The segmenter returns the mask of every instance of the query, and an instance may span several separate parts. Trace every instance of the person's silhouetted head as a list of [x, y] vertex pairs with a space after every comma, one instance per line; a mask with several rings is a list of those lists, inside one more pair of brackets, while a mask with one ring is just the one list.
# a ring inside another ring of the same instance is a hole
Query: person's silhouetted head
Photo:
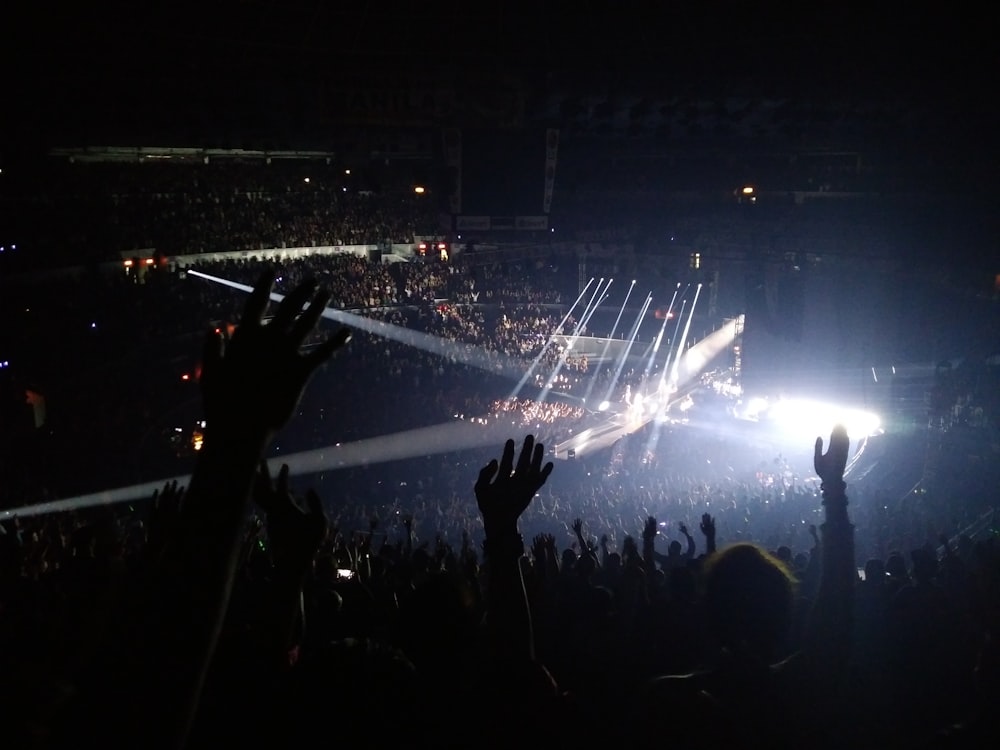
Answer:
[[884, 583], [886, 572], [884, 564], [879, 558], [872, 558], [867, 560], [864, 567], [865, 575], [865, 581], [869, 583]]
[[716, 553], [706, 560], [705, 593], [706, 609], [710, 624], [723, 646], [733, 651], [746, 653], [767, 660], [777, 651], [786, 637], [791, 624], [795, 580], [786, 567], [778, 560], [763, 549], [748, 543], [738, 543]]

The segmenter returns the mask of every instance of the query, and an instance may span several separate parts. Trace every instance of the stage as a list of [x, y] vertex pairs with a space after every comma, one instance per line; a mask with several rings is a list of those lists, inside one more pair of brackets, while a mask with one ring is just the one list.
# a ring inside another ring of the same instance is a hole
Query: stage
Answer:
[[697, 382], [669, 394], [662, 400], [657, 397], [658, 391], [652, 391], [649, 395], [637, 394], [633, 398], [629, 392], [620, 400], [608, 404], [607, 410], [590, 412], [583, 422], [583, 428], [572, 437], [557, 444], [553, 451], [554, 458], [566, 460], [591, 454], [611, 446], [621, 438], [637, 431], [653, 420], [670, 420], [680, 415], [690, 402], [690, 395], [698, 386]]

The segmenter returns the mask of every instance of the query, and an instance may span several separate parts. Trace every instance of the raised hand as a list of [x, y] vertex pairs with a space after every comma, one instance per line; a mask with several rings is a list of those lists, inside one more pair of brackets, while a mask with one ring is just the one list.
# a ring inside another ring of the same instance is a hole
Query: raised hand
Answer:
[[534, 536], [532, 547], [532, 554], [537, 564], [543, 563], [545, 559], [547, 547], [544, 533]]
[[272, 481], [266, 462], [261, 461], [253, 492], [253, 497], [258, 506], [266, 513], [265, 522], [272, 558], [276, 567], [286, 572], [297, 574], [305, 573], [328, 533], [329, 525], [318, 496], [311, 490], [306, 494], [307, 509], [301, 508], [292, 495], [289, 485], [289, 471], [287, 465], [282, 465], [276, 483]]
[[845, 429], [842, 425], [838, 425], [833, 428], [827, 453], [823, 453], [823, 440], [820, 436], [816, 438], [814, 453], [814, 466], [816, 473], [822, 480], [825, 488], [843, 487], [843, 476], [847, 460], [849, 448], [849, 438]]
[[544, 446], [540, 443], [536, 444], [532, 435], [526, 435], [515, 470], [514, 463], [515, 440], [507, 440], [500, 461], [493, 459], [481, 470], [474, 488], [479, 509], [482, 515], [487, 537], [517, 533], [517, 520], [530, 503], [535, 494], [544, 484], [553, 468], [551, 460], [543, 466]]
[[684, 523], [680, 523], [678, 527], [680, 533], [686, 537], [690, 536], [688, 532], [688, 530], [685, 524]]
[[576, 518], [572, 523], [571, 527], [574, 533], [578, 536], [582, 536], [583, 522], [581, 518]]
[[184, 487], [178, 487], [177, 482], [173, 481], [165, 484], [162, 490], [158, 490], [153, 494], [151, 507], [147, 522], [147, 536], [146, 551], [150, 561], [157, 561], [164, 552], [180, 523], [183, 505]]
[[637, 544], [634, 538], [630, 535], [626, 535], [623, 541], [622, 548], [622, 554], [623, 558], [627, 563], [634, 564], [638, 562], [640, 558]]
[[703, 513], [700, 524], [700, 529], [705, 537], [714, 539], [716, 533], [715, 522], [714, 518], [708, 513]]
[[207, 336], [203, 351], [201, 381], [208, 435], [222, 430], [237, 437], [268, 436], [280, 428], [290, 419], [313, 372], [350, 338], [349, 329], [342, 328], [306, 355], [300, 352], [301, 346], [318, 321], [330, 297], [326, 290], [317, 293], [315, 282], [305, 282], [284, 298], [270, 322], [264, 325], [263, 318], [274, 281], [273, 273], [267, 271], [259, 279], [245, 306], [243, 316], [233, 336], [227, 341], [215, 331]]
[[556, 543], [556, 539], [554, 535], [549, 533], [543, 534], [543, 535], [547, 551], [554, 559], [558, 552]]
[[653, 516], [649, 516], [645, 523], [642, 535], [644, 542], [652, 542], [657, 534], [657, 519]]

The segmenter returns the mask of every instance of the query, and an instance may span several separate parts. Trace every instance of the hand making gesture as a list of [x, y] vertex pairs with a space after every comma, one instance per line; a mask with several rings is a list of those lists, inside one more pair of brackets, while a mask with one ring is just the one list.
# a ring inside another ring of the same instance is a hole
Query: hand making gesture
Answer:
[[514, 464], [515, 440], [507, 440], [500, 462], [493, 458], [480, 472], [475, 487], [477, 503], [482, 516], [487, 537], [517, 533], [517, 520], [530, 503], [535, 494], [544, 484], [553, 468], [552, 462], [547, 462], [543, 467], [544, 447], [541, 443], [536, 444], [532, 435], [526, 435], [516, 468]]
[[843, 491], [844, 485], [843, 478], [849, 450], [849, 439], [845, 427], [839, 424], [833, 428], [827, 453], [823, 453], [823, 440], [820, 436], [816, 438], [814, 453], [814, 467], [817, 474], [822, 480], [824, 491]]
[[204, 346], [201, 381], [208, 434], [224, 431], [239, 435], [246, 432], [248, 437], [268, 436], [283, 426], [293, 414], [308, 381], [316, 369], [351, 338], [349, 330], [342, 328], [305, 355], [300, 350], [306, 338], [316, 325], [330, 297], [326, 290], [317, 291], [316, 282], [308, 281], [297, 287], [281, 301], [272, 319], [265, 324], [263, 320], [274, 282], [273, 272], [268, 271], [259, 278], [245, 306], [243, 317], [230, 340], [215, 332], [208, 334]]

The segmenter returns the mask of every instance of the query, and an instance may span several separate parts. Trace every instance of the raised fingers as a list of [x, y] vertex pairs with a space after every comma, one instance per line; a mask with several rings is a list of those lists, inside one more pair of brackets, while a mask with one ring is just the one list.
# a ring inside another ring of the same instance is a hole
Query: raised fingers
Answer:
[[330, 291], [323, 289], [316, 293], [308, 307], [298, 318], [294, 323], [291, 330], [292, 338], [298, 343], [302, 342], [308, 335], [315, 326], [327, 305], [331, 297]]
[[256, 326], [260, 323], [267, 306], [274, 283], [274, 275], [272, 269], [267, 269], [258, 278], [244, 308], [243, 318], [240, 325], [252, 324]]
[[274, 326], [282, 331], [289, 330], [296, 319], [302, 311], [307, 301], [313, 296], [317, 284], [311, 280], [303, 283], [297, 287], [282, 300], [274, 316], [269, 325]]
[[506, 441], [499, 466], [499, 470], [501, 478], [509, 478], [513, 470], [513, 466], [515, 447], [515, 442], [512, 438]]

